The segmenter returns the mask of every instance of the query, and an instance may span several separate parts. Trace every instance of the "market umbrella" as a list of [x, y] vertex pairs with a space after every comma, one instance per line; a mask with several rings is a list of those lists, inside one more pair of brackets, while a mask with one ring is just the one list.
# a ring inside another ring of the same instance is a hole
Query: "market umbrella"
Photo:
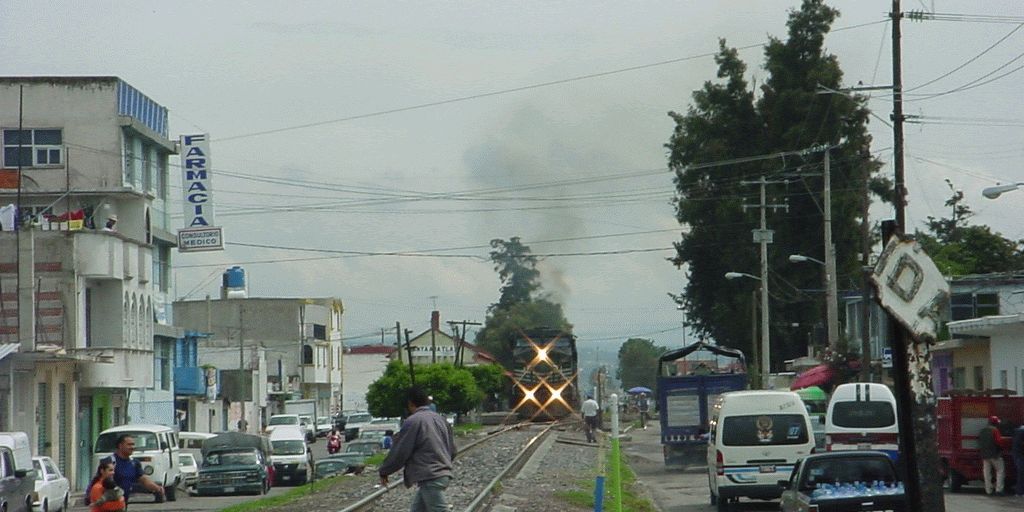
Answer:
[[790, 390], [796, 390], [813, 386], [822, 386], [831, 382], [835, 375], [835, 370], [828, 365], [819, 365], [804, 372], [797, 376], [792, 382], [790, 386]]
[[626, 391], [631, 394], [651, 394], [652, 390], [646, 387], [641, 386], [637, 386], [630, 389]]

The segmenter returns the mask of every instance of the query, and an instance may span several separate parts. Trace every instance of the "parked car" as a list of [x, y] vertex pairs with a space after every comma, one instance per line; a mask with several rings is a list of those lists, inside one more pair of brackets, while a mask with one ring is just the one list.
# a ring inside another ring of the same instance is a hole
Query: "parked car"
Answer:
[[352, 453], [358, 453], [366, 456], [370, 456], [375, 454], [381, 450], [380, 441], [364, 440], [356, 440], [346, 444], [343, 452], [347, 454]]
[[33, 457], [32, 462], [35, 473], [34, 491], [32, 495], [32, 507], [34, 511], [39, 512], [65, 511], [69, 510], [70, 494], [70, 482], [62, 474], [50, 457]]
[[216, 434], [200, 432], [182, 431], [178, 433], [178, 441], [179, 447], [182, 453], [191, 453], [197, 462], [201, 464], [202, 458], [201, 454], [203, 442], [207, 439], [214, 437]]
[[295, 414], [275, 414], [270, 417], [264, 432], [269, 436], [277, 427], [284, 426], [292, 426], [301, 427], [305, 430], [300, 421], [299, 415]]
[[306, 442], [311, 444], [315, 443], [317, 434], [316, 430], [317, 426], [313, 416], [309, 415], [299, 415], [300, 425], [305, 428]]
[[779, 509], [784, 512], [806, 512], [891, 511], [898, 512], [906, 510], [904, 490], [898, 479], [895, 466], [886, 452], [866, 451], [843, 451], [810, 455], [797, 462], [789, 479], [777, 482], [783, 490]]
[[198, 479], [199, 465], [195, 457], [192, 453], [179, 453], [179, 465], [182, 477], [182, 486], [187, 488], [195, 485]]
[[32, 509], [32, 497], [35, 478], [28, 435], [24, 432], [0, 432], [0, 509], [9, 512], [15, 512], [28, 511]]
[[[176, 501], [176, 490], [181, 478], [178, 462], [179, 446], [176, 432], [167, 426], [147, 424], [129, 424], [108, 429], [102, 432], [95, 441], [92, 464], [93, 468], [97, 467], [101, 460], [112, 456], [117, 448], [117, 440], [125, 435], [133, 436], [135, 443], [135, 449], [132, 458], [141, 462], [144, 471], [152, 481], [164, 488], [164, 495], [168, 501]], [[136, 486], [134, 493], [147, 492], [140, 486]], [[155, 498], [158, 502], [163, 498], [156, 494]]]
[[394, 432], [399, 432], [401, 422], [399, 418], [373, 418], [370, 422], [369, 427], [378, 428], [382, 430], [391, 430]]
[[241, 493], [265, 494], [269, 491], [273, 478], [273, 472], [268, 457], [271, 452], [270, 442], [266, 437], [236, 432], [225, 432], [204, 442], [203, 453], [203, 462], [199, 469], [196, 491], [199, 496]]
[[373, 418], [368, 412], [357, 412], [348, 415], [345, 430], [345, 441], [347, 442], [355, 439], [358, 437], [360, 429], [371, 422]]
[[386, 429], [374, 426], [368, 426], [368, 427], [361, 429], [358, 437], [356, 441], [373, 441], [379, 444], [388, 430], [391, 430], [393, 435], [395, 431], [390, 428]]
[[343, 474], [361, 474], [365, 469], [365, 456], [356, 452], [351, 454], [338, 454], [316, 461], [315, 468], [316, 479], [318, 479]]

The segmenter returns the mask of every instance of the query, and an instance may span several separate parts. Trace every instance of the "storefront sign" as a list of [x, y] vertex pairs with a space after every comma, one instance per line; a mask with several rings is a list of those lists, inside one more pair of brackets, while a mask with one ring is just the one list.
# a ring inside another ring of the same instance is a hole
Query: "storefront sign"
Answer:
[[180, 139], [180, 145], [183, 185], [184, 225], [187, 228], [206, 226], [215, 226], [214, 218], [209, 141], [209, 135], [182, 135]]

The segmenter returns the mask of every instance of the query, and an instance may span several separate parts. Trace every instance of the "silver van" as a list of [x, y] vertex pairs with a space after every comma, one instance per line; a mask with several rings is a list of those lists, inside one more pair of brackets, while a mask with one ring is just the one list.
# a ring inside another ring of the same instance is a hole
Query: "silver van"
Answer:
[[[168, 426], [145, 424], [130, 424], [111, 428], [100, 433], [94, 445], [92, 467], [97, 467], [101, 459], [111, 456], [117, 449], [117, 440], [124, 435], [129, 435], [135, 440], [135, 450], [131, 458], [140, 461], [144, 472], [152, 481], [163, 487], [167, 501], [176, 501], [176, 489], [181, 480], [179, 461], [179, 442], [176, 432]], [[136, 488], [136, 492], [146, 492], [140, 488]]]

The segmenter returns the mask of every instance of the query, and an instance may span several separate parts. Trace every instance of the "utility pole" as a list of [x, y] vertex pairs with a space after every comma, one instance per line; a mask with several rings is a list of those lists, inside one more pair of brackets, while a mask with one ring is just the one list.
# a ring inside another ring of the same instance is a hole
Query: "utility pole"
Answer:
[[861, 261], [862, 291], [860, 315], [861, 353], [861, 360], [860, 381], [865, 382], [871, 381], [871, 369], [870, 320], [872, 303], [870, 302], [871, 296], [871, 282], [870, 277], [873, 269], [869, 266], [871, 245], [869, 223], [868, 219], [870, 203], [869, 189], [870, 175], [869, 171], [865, 168], [863, 184], [861, 232]]
[[766, 204], [766, 185], [770, 184], [787, 183], [783, 181], [769, 181], [763, 176], [756, 182], [742, 181], [741, 184], [748, 185], [760, 185], [760, 203], [756, 205], [743, 205], [743, 209], [752, 208], [760, 208], [760, 229], [753, 230], [753, 241], [760, 244], [761, 316], [761, 359], [760, 368], [762, 389], [769, 389], [770, 359], [770, 347], [768, 295], [768, 258], [767, 245], [773, 241], [773, 231], [767, 229], [766, 220], [766, 212], [767, 208], [788, 210], [788, 204]]
[[407, 329], [404, 331], [405, 337], [405, 342], [407, 354], [409, 362], [409, 367], [411, 384], [415, 387], [415, 373], [414, 366], [412, 358], [412, 348], [410, 342], [410, 338], [411, 330]]
[[[244, 382], [244, 303], [240, 298], [239, 303], [239, 376]], [[245, 395], [243, 394], [240, 401], [240, 410], [239, 431], [246, 432], [248, 428], [248, 422], [246, 419], [246, 414]], [[250, 379], [250, 393], [252, 383]]]
[[[906, 461], [907, 475], [905, 490], [909, 511], [945, 512], [945, 507], [939, 471], [940, 465], [937, 448], [935, 397], [932, 393], [930, 369], [930, 352], [927, 342], [912, 337], [898, 321], [892, 321], [894, 376], [898, 406], [901, 457]], [[906, 194], [904, 164], [903, 105], [901, 46], [901, 0], [892, 0], [892, 48], [894, 167], [896, 222], [892, 234], [899, 236], [905, 233], [907, 226], [905, 212]], [[887, 243], [889, 237], [882, 236]]]
[[828, 340], [830, 348], [837, 349], [839, 341], [838, 301], [835, 253], [835, 246], [832, 239], [832, 220], [830, 164], [830, 150], [825, 148], [823, 180], [824, 184], [823, 214], [824, 218], [824, 241], [826, 292], [826, 307], [828, 330]]
[[[400, 326], [400, 322], [396, 321], [396, 326], [395, 330], [396, 334], [396, 346], [399, 363], [403, 361], [402, 353], [402, 331]], [[411, 359], [410, 362], [411, 365]]]
[[[464, 362], [465, 337], [467, 332], [467, 326], [471, 325], [476, 326], [483, 325], [479, 322], [474, 322], [466, 320], [460, 321], [448, 321], [449, 324], [455, 332], [458, 340], [458, 347], [456, 353], [456, 361], [455, 359], [456, 366], [463, 366]], [[462, 327], [461, 335], [460, 336], [458, 326], [460, 323]]]

